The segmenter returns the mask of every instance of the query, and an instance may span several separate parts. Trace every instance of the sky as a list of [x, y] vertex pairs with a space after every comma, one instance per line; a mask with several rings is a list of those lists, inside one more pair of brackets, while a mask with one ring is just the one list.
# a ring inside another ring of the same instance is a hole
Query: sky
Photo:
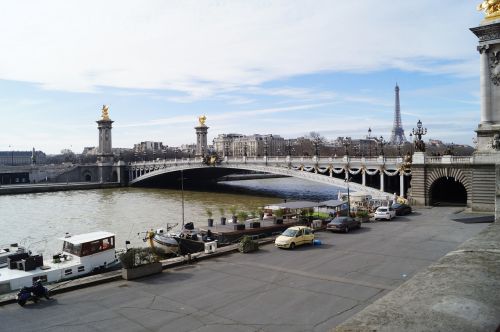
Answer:
[[209, 143], [216, 135], [227, 133], [280, 135], [286, 138], [300, 137], [314, 131], [331, 140], [340, 136], [365, 137], [370, 127], [374, 136], [389, 139], [394, 121], [394, 88], [397, 82], [400, 88], [402, 124], [407, 138], [419, 119], [428, 130], [426, 137], [471, 146], [480, 117], [479, 84], [479, 55], [476, 49], [477, 39], [468, 29], [479, 25], [484, 15], [475, 9], [480, 0], [420, 0], [416, 1], [384, 0], [343, 1], [339, 0], [196, 0], [118, 0], [96, 1], [39, 0], [0, 1], [0, 113], [2, 121], [0, 133], [0, 150], [30, 150], [34, 147], [52, 155], [68, 148], [80, 154], [84, 147], [98, 145], [97, 125], [103, 104], [109, 105], [109, 114], [113, 122], [113, 147], [131, 147], [140, 141], [160, 141], [170, 146], [194, 143], [198, 116], [206, 114]]

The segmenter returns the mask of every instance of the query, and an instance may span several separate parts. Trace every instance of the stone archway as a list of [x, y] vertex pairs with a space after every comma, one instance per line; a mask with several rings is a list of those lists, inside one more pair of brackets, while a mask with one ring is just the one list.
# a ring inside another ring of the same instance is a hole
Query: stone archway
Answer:
[[430, 201], [430, 205], [435, 206], [467, 206], [467, 191], [464, 185], [455, 178], [447, 177], [441, 177], [434, 182], [431, 186], [429, 195]]
[[438, 169], [434, 169], [430, 174], [428, 178], [427, 192], [428, 194], [428, 205], [435, 206], [470, 206], [471, 196], [471, 181], [466, 175], [467, 173], [460, 169], [454, 168], [440, 168]]

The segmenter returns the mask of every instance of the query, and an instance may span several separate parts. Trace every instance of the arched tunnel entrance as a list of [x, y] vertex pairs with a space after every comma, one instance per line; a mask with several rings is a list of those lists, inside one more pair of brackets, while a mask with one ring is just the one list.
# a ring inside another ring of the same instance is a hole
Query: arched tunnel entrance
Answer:
[[438, 179], [431, 185], [430, 192], [430, 205], [435, 206], [467, 206], [467, 193], [466, 189], [463, 184], [452, 177], [443, 177]]

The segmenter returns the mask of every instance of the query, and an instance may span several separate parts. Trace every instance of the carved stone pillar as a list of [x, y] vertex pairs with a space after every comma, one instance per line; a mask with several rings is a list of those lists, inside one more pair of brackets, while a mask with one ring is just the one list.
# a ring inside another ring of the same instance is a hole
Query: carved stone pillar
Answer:
[[492, 109], [491, 90], [489, 57], [489, 50], [490, 48], [488, 44], [478, 46], [477, 49], [480, 54], [480, 82], [481, 104], [481, 124], [491, 123], [492, 119]]

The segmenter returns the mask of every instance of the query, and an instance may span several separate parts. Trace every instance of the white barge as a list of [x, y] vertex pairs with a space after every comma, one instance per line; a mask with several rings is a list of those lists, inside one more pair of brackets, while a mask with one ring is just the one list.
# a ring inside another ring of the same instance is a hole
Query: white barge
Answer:
[[82, 276], [97, 271], [107, 269], [119, 264], [119, 261], [115, 249], [115, 234], [102, 231], [96, 232], [64, 237], [59, 239], [63, 241], [62, 253], [54, 255], [52, 261], [44, 261], [42, 255], [32, 255], [28, 253], [18, 253], [8, 256], [7, 261], [7, 266], [0, 269], [0, 294], [10, 292], [21, 288], [25, 286], [32, 286], [33, 282], [37, 280], [41, 280], [45, 283], [57, 282], [63, 280]]

